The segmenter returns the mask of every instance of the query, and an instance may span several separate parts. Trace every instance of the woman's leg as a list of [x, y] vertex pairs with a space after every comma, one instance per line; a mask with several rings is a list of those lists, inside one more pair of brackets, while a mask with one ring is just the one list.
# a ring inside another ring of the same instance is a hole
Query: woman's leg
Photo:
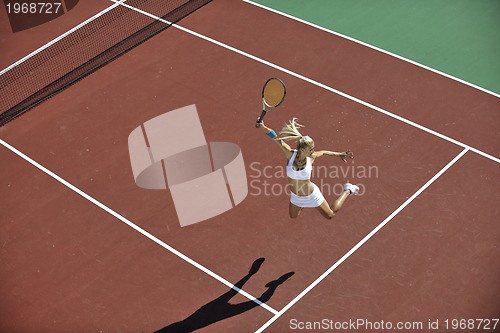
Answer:
[[334, 203], [330, 206], [326, 200], [324, 200], [322, 204], [318, 207], [317, 208], [324, 217], [331, 220], [340, 209], [344, 203], [346, 199], [350, 194], [350, 190], [345, 190], [341, 195]]
[[300, 213], [302, 209], [302, 207], [299, 207], [295, 205], [290, 202], [289, 205], [289, 212], [290, 218], [297, 218]]
[[328, 219], [332, 219], [333, 218], [335, 214], [330, 207], [327, 201], [325, 200], [324, 200], [321, 205], [317, 207], [317, 209], [322, 215], [324, 217]]
[[343, 191], [339, 198], [331, 205], [331, 208], [334, 213], [337, 213], [340, 209], [344, 203], [346, 199], [350, 194], [350, 191], [348, 190], [344, 190], [346, 191]]

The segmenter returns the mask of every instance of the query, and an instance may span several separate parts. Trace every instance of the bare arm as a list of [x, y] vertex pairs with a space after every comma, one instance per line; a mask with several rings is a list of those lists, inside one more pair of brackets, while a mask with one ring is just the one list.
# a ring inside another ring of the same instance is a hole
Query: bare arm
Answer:
[[[284, 153], [287, 159], [290, 159], [293, 153], [293, 151], [291, 147], [285, 142], [281, 139], [277, 137], [273, 139], [272, 139], [281, 149]], [[262, 122], [260, 128], [267, 134], [273, 131], [273, 130], [265, 125], [264, 122]]]
[[349, 150], [345, 152], [336, 152], [324, 150], [320, 150], [322, 151], [317, 151], [312, 154], [312, 158], [315, 159], [322, 156], [332, 156], [339, 157], [345, 162], [347, 162], [347, 158], [354, 158], [353, 152]]

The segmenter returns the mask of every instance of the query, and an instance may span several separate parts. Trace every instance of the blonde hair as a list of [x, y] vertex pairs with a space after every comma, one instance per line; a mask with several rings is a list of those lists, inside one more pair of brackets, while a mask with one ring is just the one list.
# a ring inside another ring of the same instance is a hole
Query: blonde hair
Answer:
[[280, 136], [275, 139], [281, 139], [285, 141], [297, 140], [297, 148], [305, 148], [306, 146], [310, 146], [315, 142], [309, 136], [305, 136], [300, 133], [298, 129], [299, 128], [305, 127], [297, 122], [297, 118], [294, 118], [288, 122], [290, 123], [286, 123], [280, 132], [279, 131]]

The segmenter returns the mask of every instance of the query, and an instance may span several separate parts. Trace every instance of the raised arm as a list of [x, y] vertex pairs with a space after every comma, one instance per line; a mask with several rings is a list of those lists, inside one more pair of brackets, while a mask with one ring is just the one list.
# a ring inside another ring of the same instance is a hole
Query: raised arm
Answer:
[[322, 151], [316, 151], [312, 154], [311, 158], [315, 159], [322, 156], [332, 156], [339, 157], [345, 162], [347, 162], [347, 158], [354, 158], [353, 152], [349, 150], [345, 152], [336, 152], [324, 150], [320, 150]]
[[284, 153], [287, 159], [290, 159], [293, 154], [293, 151], [291, 147], [281, 139], [277, 137], [275, 131], [272, 129], [268, 127], [262, 122], [260, 127], [268, 136], [272, 138], [272, 142], [273, 140], [280, 148]]

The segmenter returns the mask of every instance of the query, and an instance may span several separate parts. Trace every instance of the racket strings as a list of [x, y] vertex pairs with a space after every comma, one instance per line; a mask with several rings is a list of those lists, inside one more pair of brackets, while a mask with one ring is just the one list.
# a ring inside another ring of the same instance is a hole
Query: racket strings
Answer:
[[286, 94], [286, 89], [283, 82], [279, 79], [275, 78], [270, 78], [266, 83], [263, 89], [263, 100], [266, 105], [270, 107], [275, 107], [281, 104]]

